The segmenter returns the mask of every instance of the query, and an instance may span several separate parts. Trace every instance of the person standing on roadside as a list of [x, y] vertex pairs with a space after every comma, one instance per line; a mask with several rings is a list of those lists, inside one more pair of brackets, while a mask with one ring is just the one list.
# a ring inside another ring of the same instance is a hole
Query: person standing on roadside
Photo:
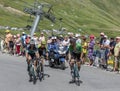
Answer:
[[4, 41], [5, 43], [4, 39], [1, 38], [0, 42], [1, 40], [0, 45], [1, 51], [3, 54], [4, 50]]
[[19, 55], [21, 54], [20, 47], [21, 49], [21, 41], [20, 34], [17, 34], [16, 45], [16, 54]]
[[10, 47], [12, 43], [12, 37], [13, 37], [11, 33], [10, 34], [10, 30], [6, 30], [5, 33], [6, 31], [5, 41], [7, 48], [8, 53], [10, 51]]
[[45, 38], [44, 33], [42, 31], [41, 34], [39, 38], [39, 39], [40, 45], [42, 41], [46, 41]]
[[107, 69], [107, 64], [108, 66], [107, 61], [108, 61], [109, 49], [110, 41], [106, 35], [105, 34], [103, 44], [103, 48], [105, 51], [104, 50], [105, 54], [104, 52], [105, 57], [103, 61], [104, 65], [103, 63], [103, 68], [106, 69]]
[[110, 38], [109, 51], [110, 49], [109, 53], [108, 57], [109, 55], [109, 60], [111, 60], [111, 57], [114, 56], [114, 50], [116, 43], [115, 39], [114, 38]]
[[119, 57], [120, 53], [120, 37], [116, 37], [116, 44], [114, 50], [114, 56], [115, 62], [114, 71], [120, 71], [118, 70], [119, 68], [119, 63], [120, 57], [119, 59], [120, 55]]
[[25, 41], [27, 36], [25, 32], [22, 32], [21, 40], [22, 46], [22, 48], [21, 55], [25, 56], [25, 50], [27, 46], [26, 47], [26, 42]]
[[32, 39], [34, 39], [36, 47], [37, 45], [37, 48], [39, 43], [38, 42], [38, 38], [35, 32]]
[[115, 39], [114, 38], [110, 38], [110, 46], [109, 47], [110, 51], [109, 56], [115, 55], [114, 54], [114, 50], [116, 43]]
[[95, 36], [94, 35], [90, 35], [90, 41], [88, 45], [88, 52], [89, 64], [90, 66], [93, 65], [93, 60], [94, 62], [93, 55], [95, 43], [95, 39], [94, 41]]
[[88, 43], [87, 42], [87, 38], [84, 36], [83, 38], [82, 47], [81, 60], [82, 64], [86, 63], [85, 62], [86, 55], [87, 53]]
[[104, 40], [104, 36], [106, 35], [102, 32], [101, 34], [100, 32], [100, 36], [101, 38], [99, 42], [100, 50], [100, 65], [99, 63], [100, 67], [102, 67], [103, 69], [104, 64], [105, 54], [105, 50], [103, 46]]

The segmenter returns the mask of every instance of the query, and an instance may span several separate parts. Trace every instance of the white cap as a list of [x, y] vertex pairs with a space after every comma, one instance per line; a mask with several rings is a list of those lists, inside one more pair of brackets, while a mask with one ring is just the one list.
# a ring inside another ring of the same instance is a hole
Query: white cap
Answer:
[[22, 34], [25, 34], [25, 32], [22, 32]]
[[68, 36], [69, 35], [72, 33], [68, 32]]
[[102, 31], [100, 34], [101, 35], [105, 35]]
[[120, 39], [120, 37], [117, 36], [116, 39]]
[[51, 39], [47, 41], [47, 43], [51, 43], [52, 42]]
[[15, 38], [18, 36], [14, 35], [14, 39]]
[[108, 38], [107, 34], [106, 36], [105, 34], [104, 38]]
[[55, 39], [53, 36], [51, 39]]
[[60, 37], [63, 37], [63, 35], [60, 35]]
[[54, 38], [55, 39], [57, 39], [56, 35]]

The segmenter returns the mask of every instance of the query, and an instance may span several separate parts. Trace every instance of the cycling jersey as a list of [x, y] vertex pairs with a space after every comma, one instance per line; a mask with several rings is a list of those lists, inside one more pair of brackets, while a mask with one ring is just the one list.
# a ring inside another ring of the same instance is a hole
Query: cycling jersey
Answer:
[[35, 56], [35, 53], [38, 53], [38, 50], [36, 46], [33, 47], [33, 49], [31, 49], [31, 45], [30, 47], [29, 45], [26, 51], [26, 53], [28, 53], [32, 58], [32, 60]]

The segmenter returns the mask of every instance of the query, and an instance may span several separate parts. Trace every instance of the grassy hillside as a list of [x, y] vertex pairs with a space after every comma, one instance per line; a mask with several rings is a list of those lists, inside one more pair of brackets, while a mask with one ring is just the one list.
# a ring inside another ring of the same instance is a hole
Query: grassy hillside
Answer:
[[[90, 34], [93, 33], [97, 35], [102, 31], [107, 33], [109, 35], [113, 35], [115, 36], [119, 34], [120, 26], [120, 4], [120, 0], [37, 0], [41, 2], [46, 2], [52, 4], [53, 6], [53, 12], [57, 19], [56, 23], [54, 24], [54, 28], [59, 28], [60, 24], [58, 19], [63, 17], [62, 26], [67, 28], [68, 31], [78, 32], [79, 28], [80, 29], [84, 30], [80, 33], [86, 33]], [[0, 25], [7, 25], [14, 26], [23, 27], [28, 24], [33, 24], [31, 23], [27, 23], [27, 21], [29, 17], [24, 15], [19, 14], [4, 10], [3, 8], [0, 8]], [[23, 10], [26, 4], [28, 7], [28, 4], [31, 5], [33, 4], [34, 0], [0, 0], [0, 4], [4, 5], [6, 7], [10, 7], [23, 11]], [[40, 29], [52, 29], [51, 24], [51, 22], [45, 19], [39, 24]]]

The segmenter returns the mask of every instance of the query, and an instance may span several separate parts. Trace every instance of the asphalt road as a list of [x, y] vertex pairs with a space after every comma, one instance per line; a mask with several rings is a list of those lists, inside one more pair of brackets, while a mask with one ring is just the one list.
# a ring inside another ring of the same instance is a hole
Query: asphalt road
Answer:
[[84, 82], [79, 86], [74, 85], [76, 84], [69, 84], [69, 82], [71, 79], [70, 72], [69, 68], [64, 71], [63, 71], [59, 69], [52, 69], [48, 67], [45, 67], [45, 73], [50, 75], [50, 78], [46, 77], [44, 78], [46, 79], [41, 82], [37, 81], [37, 82], [34, 86], [33, 83], [28, 82], [29, 79], [28, 76], [26, 69], [27, 64], [26, 66], [25, 58], [21, 57], [11, 56], [7, 54], [4, 54], [0, 53], [0, 91], [120, 91], [120, 74], [113, 73], [109, 72], [99, 69], [91, 67], [86, 66], [82, 66], [80, 74], [81, 75], [80, 79]]

